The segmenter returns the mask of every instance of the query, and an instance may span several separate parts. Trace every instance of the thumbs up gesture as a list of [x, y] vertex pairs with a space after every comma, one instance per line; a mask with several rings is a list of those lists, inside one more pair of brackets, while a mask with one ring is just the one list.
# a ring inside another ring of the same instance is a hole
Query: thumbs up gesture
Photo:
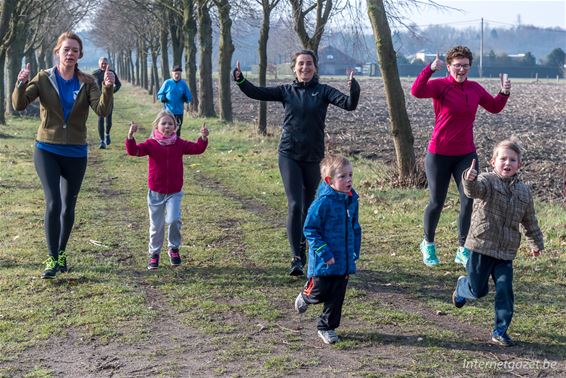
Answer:
[[236, 63], [236, 67], [233, 71], [233, 77], [235, 81], [240, 81], [244, 78], [243, 77], [240, 67], [240, 63], [238, 59]]
[[432, 71], [442, 70], [444, 63], [440, 58], [440, 56], [438, 52], [436, 54], [435, 60], [432, 62], [430, 67]]
[[471, 165], [471, 166], [467, 171], [465, 176], [465, 180], [468, 181], [473, 181], [477, 178], [478, 174], [475, 168], [476, 166], [476, 161], [477, 160], [473, 159]]
[[114, 85], [115, 80], [115, 76], [113, 72], [109, 70], [109, 65], [107, 65], [106, 68], [104, 75], [104, 86], [108, 88], [112, 88]]
[[26, 83], [28, 80], [29, 82], [30, 72], [30, 63], [27, 63], [25, 67], [18, 73], [17, 79], [19, 82]]
[[350, 87], [352, 82], [352, 80], [354, 76], [354, 71], [356, 70], [352, 69], [350, 72], [348, 80], [348, 87]]

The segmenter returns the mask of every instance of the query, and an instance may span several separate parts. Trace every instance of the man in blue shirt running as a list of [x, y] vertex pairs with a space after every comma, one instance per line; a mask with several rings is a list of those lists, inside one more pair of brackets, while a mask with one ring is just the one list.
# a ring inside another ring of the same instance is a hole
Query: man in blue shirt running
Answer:
[[173, 67], [172, 74], [172, 78], [165, 81], [157, 94], [157, 99], [164, 104], [164, 108], [173, 113], [176, 119], [178, 126], [177, 131], [177, 135], [180, 136], [181, 127], [183, 122], [184, 107], [184, 103], [190, 103], [192, 100], [192, 96], [188, 86], [185, 81], [181, 79], [182, 70], [180, 66], [177, 65]]

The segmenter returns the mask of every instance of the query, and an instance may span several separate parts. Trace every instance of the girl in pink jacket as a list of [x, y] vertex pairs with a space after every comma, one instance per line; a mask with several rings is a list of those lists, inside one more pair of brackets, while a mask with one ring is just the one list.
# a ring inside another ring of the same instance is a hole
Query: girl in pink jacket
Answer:
[[183, 179], [183, 155], [193, 155], [202, 153], [207, 149], [209, 131], [204, 125], [201, 129], [201, 136], [196, 142], [186, 141], [176, 135], [177, 125], [174, 115], [167, 110], [160, 111], [152, 124], [153, 128], [151, 137], [142, 143], [137, 144], [133, 136], [138, 129], [138, 125], [132, 122], [125, 144], [127, 153], [132, 156], [149, 156], [148, 183], [149, 188], [147, 197], [150, 220], [149, 257], [148, 270], [158, 270], [160, 253], [164, 240], [164, 232], [165, 222], [168, 226], [168, 253], [171, 265], [175, 267], [181, 264], [179, 249], [181, 242], [181, 207]]

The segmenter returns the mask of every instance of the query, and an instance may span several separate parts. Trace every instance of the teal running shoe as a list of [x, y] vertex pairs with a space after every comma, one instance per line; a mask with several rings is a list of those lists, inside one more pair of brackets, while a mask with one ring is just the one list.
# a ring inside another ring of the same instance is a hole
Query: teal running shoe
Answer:
[[465, 247], [459, 246], [454, 261], [459, 264], [462, 264], [465, 268], [471, 252], [469, 249]]
[[440, 264], [440, 262], [436, 255], [436, 250], [435, 245], [434, 243], [430, 244], [425, 241], [427, 240], [423, 240], [420, 245], [420, 250], [423, 256], [423, 262], [426, 266], [431, 267], [433, 267]]

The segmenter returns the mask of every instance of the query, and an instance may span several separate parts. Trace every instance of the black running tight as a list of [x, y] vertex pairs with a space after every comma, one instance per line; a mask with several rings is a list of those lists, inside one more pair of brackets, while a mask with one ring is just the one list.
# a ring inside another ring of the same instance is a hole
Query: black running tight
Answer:
[[59, 252], [65, 250], [74, 222], [75, 207], [78, 195], [85, 172], [87, 163], [87, 157], [81, 158], [66, 157], [48, 152], [35, 147], [34, 152], [34, 161], [36, 170], [43, 187], [46, 205], [44, 225], [49, 254], [57, 260]]
[[279, 155], [279, 167], [284, 186], [288, 204], [287, 234], [292, 253], [292, 257], [298, 257], [303, 258], [304, 250], [301, 250], [301, 244], [304, 240], [303, 231], [304, 222], [309, 208], [314, 199], [317, 188], [320, 182], [320, 168], [318, 162], [306, 162], [298, 161]]
[[425, 158], [425, 168], [430, 194], [429, 202], [424, 213], [424, 233], [425, 239], [429, 242], [434, 242], [436, 230], [447, 194], [451, 178], [453, 178], [458, 188], [460, 201], [460, 211], [458, 219], [459, 245], [463, 246], [470, 227], [473, 200], [464, 195], [461, 179], [463, 172], [470, 167], [473, 159], [476, 159], [476, 170], [478, 166], [478, 158], [476, 152], [461, 156], [448, 156], [433, 154], [429, 152]]

